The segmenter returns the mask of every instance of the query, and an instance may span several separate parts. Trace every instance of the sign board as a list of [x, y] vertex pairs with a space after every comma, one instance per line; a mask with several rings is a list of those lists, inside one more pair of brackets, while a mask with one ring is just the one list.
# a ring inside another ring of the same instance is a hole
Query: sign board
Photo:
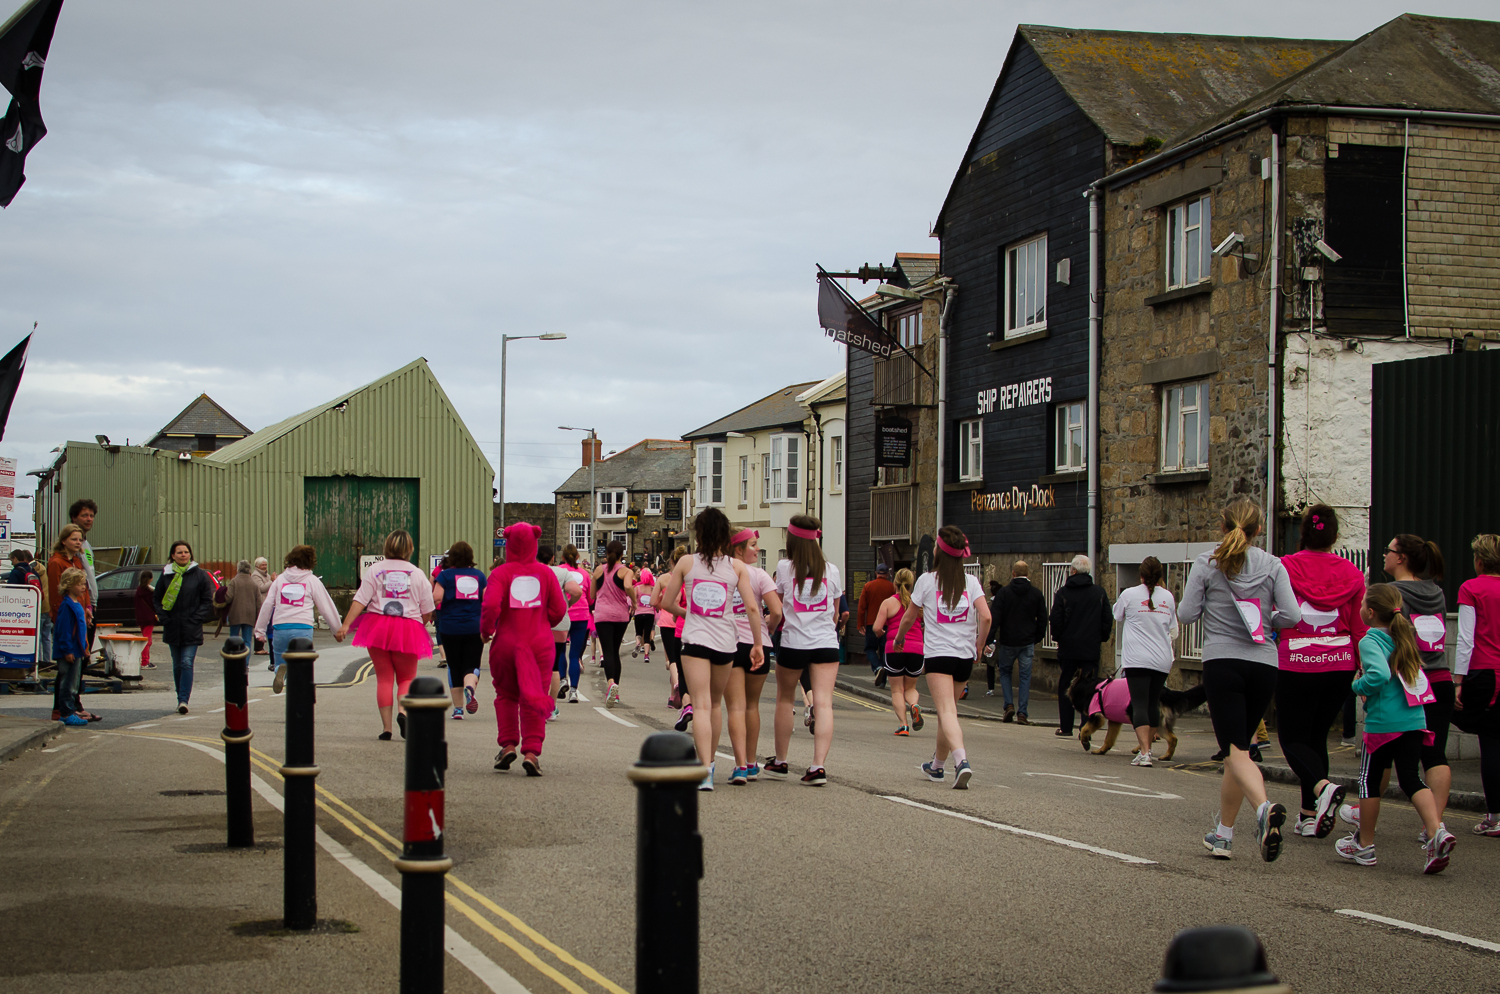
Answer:
[[506, 541], [504, 536], [494, 539], [493, 546], [496, 549], [504, 549]]
[[597, 546], [596, 553], [596, 558], [599, 560], [605, 560], [607, 553], [607, 549], [606, 545], [601, 543]]
[[17, 461], [14, 459], [0, 458], [0, 513], [8, 514], [14, 505]]
[[38, 590], [28, 585], [0, 585], [0, 667], [15, 667], [30, 668], [37, 663], [40, 594]]
[[876, 467], [909, 468], [911, 463], [911, 421], [907, 419], [888, 415], [877, 424]]
[[639, 516], [634, 514], [630, 514], [626, 516], [626, 533], [635, 533], [639, 532]]
[[673, 497], [669, 496], [664, 498], [664, 506], [663, 517], [668, 520], [681, 521], [683, 518], [683, 502], [681, 497]]
[[437, 571], [441, 562], [444, 557], [444, 554], [430, 554], [429, 558], [430, 562], [429, 569], [429, 575]]
[[384, 559], [384, 555], [362, 555], [360, 558], [360, 578], [362, 582], [368, 571], [373, 564]]
[[10, 542], [12, 538], [11, 533], [11, 521], [7, 518], [0, 518], [0, 542]]

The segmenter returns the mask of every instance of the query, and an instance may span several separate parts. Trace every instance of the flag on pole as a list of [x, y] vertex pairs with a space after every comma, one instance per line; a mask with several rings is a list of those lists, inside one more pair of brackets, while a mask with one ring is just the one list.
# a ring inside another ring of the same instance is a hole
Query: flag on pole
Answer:
[[29, 335], [0, 360], [0, 440], [3, 440], [4, 432], [15, 396], [23, 374], [32, 335]]
[[925, 373], [931, 375], [926, 368], [856, 301], [830, 276], [819, 266], [819, 284], [818, 313], [820, 325], [828, 336], [839, 342], [881, 358], [890, 358], [894, 352], [905, 353]]
[[63, 0], [28, 0], [0, 29], [0, 82], [11, 95], [10, 104], [0, 124], [0, 207], [8, 207], [25, 181], [24, 165], [27, 154], [47, 133], [39, 107], [39, 90], [56, 23]]

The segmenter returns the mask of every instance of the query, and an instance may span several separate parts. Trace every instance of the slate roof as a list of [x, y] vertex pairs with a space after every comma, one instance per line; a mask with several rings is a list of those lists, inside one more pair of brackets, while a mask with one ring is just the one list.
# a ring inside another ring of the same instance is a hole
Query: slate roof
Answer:
[[[662, 439], [645, 439], [607, 458], [598, 460], [593, 466], [595, 488], [618, 488], [636, 491], [680, 492], [691, 487], [693, 448], [687, 441]], [[583, 466], [554, 490], [554, 494], [571, 493], [589, 493], [591, 467]]]
[[683, 435], [686, 440], [722, 436], [731, 431], [748, 432], [793, 424], [800, 424], [806, 416], [806, 410], [796, 400], [798, 394], [824, 381], [813, 380], [784, 387], [726, 416]]
[[898, 252], [895, 256], [895, 264], [904, 274], [906, 280], [905, 287], [910, 288], [937, 275], [941, 256], [936, 253], [904, 253]]
[[252, 433], [250, 429], [231, 415], [221, 406], [205, 393], [194, 400], [157, 433], [157, 439], [167, 435], [184, 435], [188, 436], [207, 435], [236, 438], [247, 436]]

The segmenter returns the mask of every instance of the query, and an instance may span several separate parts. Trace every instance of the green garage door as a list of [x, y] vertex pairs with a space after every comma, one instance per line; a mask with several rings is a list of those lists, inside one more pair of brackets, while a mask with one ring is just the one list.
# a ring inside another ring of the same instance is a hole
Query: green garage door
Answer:
[[386, 534], [397, 529], [406, 529], [418, 543], [419, 480], [415, 479], [344, 477], [304, 478], [306, 540], [317, 552], [317, 571], [328, 588], [353, 588], [358, 586], [360, 557], [364, 555], [381, 555]]

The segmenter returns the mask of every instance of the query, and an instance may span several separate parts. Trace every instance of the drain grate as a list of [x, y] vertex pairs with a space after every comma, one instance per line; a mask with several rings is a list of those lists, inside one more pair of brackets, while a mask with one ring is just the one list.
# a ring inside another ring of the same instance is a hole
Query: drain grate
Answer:
[[160, 796], [171, 797], [200, 796], [223, 796], [226, 791], [219, 789], [177, 789], [175, 790], [164, 790], [159, 792]]

